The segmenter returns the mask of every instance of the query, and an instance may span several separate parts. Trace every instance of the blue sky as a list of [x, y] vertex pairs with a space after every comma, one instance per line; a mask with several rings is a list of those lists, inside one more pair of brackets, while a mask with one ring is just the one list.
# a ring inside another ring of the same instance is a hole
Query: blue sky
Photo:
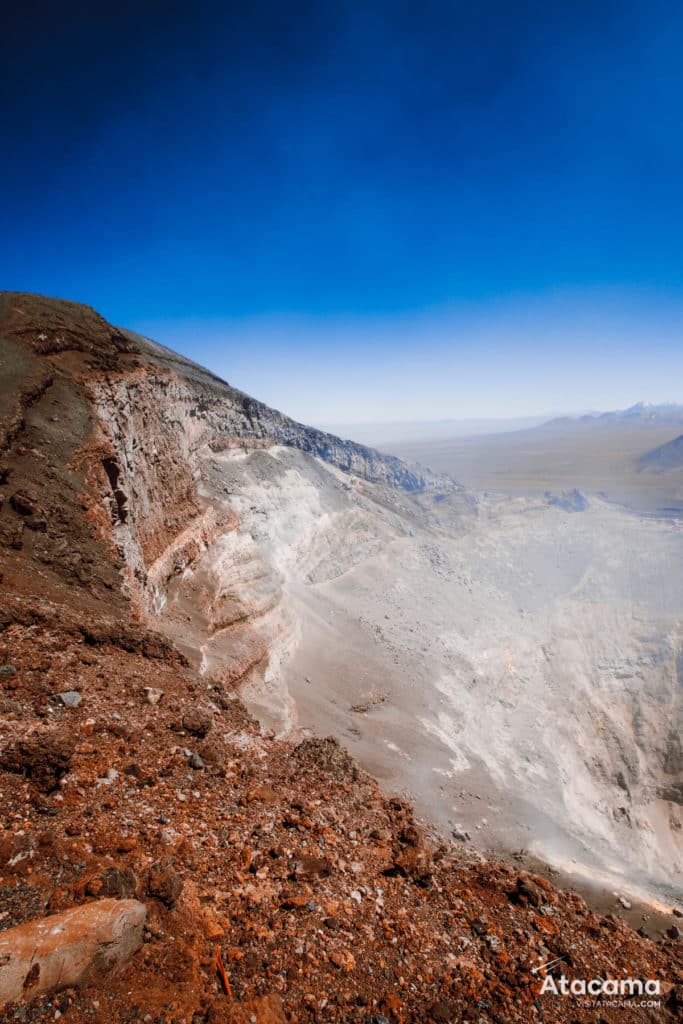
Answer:
[[88, 301], [113, 322], [141, 330], [201, 361], [240, 387], [310, 422], [485, 417], [627, 405], [638, 399], [683, 400], [683, 134], [681, 130], [683, 9], [674, 2], [460, 3], [443, 0], [346, 2], [131, 4], [33, 3], [10, 15], [0, 43], [3, 128], [0, 188], [3, 198], [0, 285]]

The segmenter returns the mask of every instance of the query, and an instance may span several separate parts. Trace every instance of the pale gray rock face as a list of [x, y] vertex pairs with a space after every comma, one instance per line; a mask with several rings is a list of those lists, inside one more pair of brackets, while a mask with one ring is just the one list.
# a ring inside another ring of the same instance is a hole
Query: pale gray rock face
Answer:
[[204, 434], [211, 449], [218, 452], [235, 446], [235, 442], [241, 440], [265, 442], [269, 445], [276, 444], [304, 451], [344, 471], [367, 481], [387, 483], [410, 492], [460, 489], [454, 480], [412, 467], [402, 460], [369, 447], [302, 424], [227, 384], [207, 371], [158, 344], [131, 332], [123, 332], [164, 370], [171, 370], [183, 376], [183, 384], [170, 385], [170, 393], [176, 404], [176, 412], [195, 421], [193, 433]]
[[29, 999], [57, 988], [80, 985], [95, 975], [113, 970], [124, 962], [139, 949], [142, 943], [146, 911], [144, 904], [134, 900], [106, 899], [83, 905], [60, 914], [32, 921], [0, 932], [0, 1005]]

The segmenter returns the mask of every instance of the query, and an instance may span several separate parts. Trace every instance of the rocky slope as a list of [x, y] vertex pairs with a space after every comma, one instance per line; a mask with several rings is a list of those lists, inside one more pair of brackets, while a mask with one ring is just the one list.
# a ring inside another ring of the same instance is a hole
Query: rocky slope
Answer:
[[[548, 961], [557, 959], [573, 977], [641, 977], [661, 980], [660, 1008], [632, 1005], [630, 1020], [678, 1019], [682, 1004], [681, 942], [675, 924], [653, 940], [637, 934], [618, 916], [600, 917], [575, 894], [560, 892], [543, 878], [481, 857], [463, 843], [448, 844], [417, 823], [404, 799], [387, 797], [333, 740], [293, 738], [294, 713], [280, 670], [303, 627], [296, 590], [302, 580], [325, 587], [413, 536], [465, 535], [476, 507], [456, 484], [417, 473], [399, 461], [295, 424], [153, 344], [113, 328], [86, 307], [23, 295], [0, 296], [0, 586], [0, 927], [10, 950], [0, 961], [0, 991], [12, 998], [18, 948], [31, 953], [20, 1000], [0, 1013], [2, 1021], [134, 1022], [413, 1021], [624, 1020], [624, 1008], [583, 1006], [577, 998], [539, 994]], [[78, 915], [59, 925], [64, 957], [56, 983], [30, 923], [85, 906], [107, 949], [112, 899], [121, 901], [144, 933], [123, 936], [121, 962], [83, 947]], [[237, 698], [238, 691], [265, 714], [271, 707], [282, 739], [261, 730]]]
[[639, 461], [639, 468], [659, 472], [666, 472], [683, 468], [683, 434], [672, 440], [649, 451], [642, 456]]
[[[292, 643], [294, 626], [282, 605], [282, 559], [324, 559], [332, 535], [354, 533], [348, 559], [358, 559], [387, 532], [406, 532], [400, 513], [401, 495], [460, 495], [461, 489], [450, 480], [420, 475], [395, 458], [298, 424], [149, 341], [127, 333], [126, 341], [143, 355], [144, 366], [122, 364], [119, 370], [89, 381], [88, 392], [97, 416], [99, 457], [107, 475], [102, 497], [108, 502], [115, 542], [127, 576], [127, 591], [138, 610], [174, 640], [203, 674], [233, 685], [249, 683], [255, 689], [274, 676], [282, 650]], [[286, 505], [279, 519], [284, 541], [279, 550], [264, 550], [252, 525], [245, 529], [242, 520], [262, 494], [277, 493]], [[378, 526], [377, 500], [386, 505]], [[329, 507], [321, 508], [320, 493], [326, 491]], [[304, 478], [317, 475], [313, 485]]]

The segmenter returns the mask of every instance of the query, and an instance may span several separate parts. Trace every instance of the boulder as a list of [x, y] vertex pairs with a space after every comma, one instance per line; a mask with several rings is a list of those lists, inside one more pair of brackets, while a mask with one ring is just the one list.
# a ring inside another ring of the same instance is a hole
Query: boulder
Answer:
[[213, 717], [211, 713], [203, 709], [195, 708], [185, 713], [182, 719], [182, 726], [185, 731], [199, 738], [203, 738], [208, 734], [212, 727], [213, 723]]
[[55, 989], [79, 985], [98, 973], [112, 970], [138, 950], [142, 943], [146, 911], [145, 905], [135, 900], [104, 899], [86, 904], [49, 917], [38, 919], [0, 932], [0, 1005], [30, 999]]

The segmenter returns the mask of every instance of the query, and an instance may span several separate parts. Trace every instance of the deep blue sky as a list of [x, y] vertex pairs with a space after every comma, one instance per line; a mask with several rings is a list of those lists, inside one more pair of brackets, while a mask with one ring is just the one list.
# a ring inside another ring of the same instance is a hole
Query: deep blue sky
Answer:
[[467, 2], [383, 0], [237, 3], [28, 3], [5, 14], [0, 36], [0, 87], [2, 91], [0, 285], [88, 301], [112, 321], [144, 331], [202, 361], [237, 385], [303, 419], [315, 422], [495, 416], [624, 405], [639, 399], [683, 399], [683, 6], [673, 1]]

